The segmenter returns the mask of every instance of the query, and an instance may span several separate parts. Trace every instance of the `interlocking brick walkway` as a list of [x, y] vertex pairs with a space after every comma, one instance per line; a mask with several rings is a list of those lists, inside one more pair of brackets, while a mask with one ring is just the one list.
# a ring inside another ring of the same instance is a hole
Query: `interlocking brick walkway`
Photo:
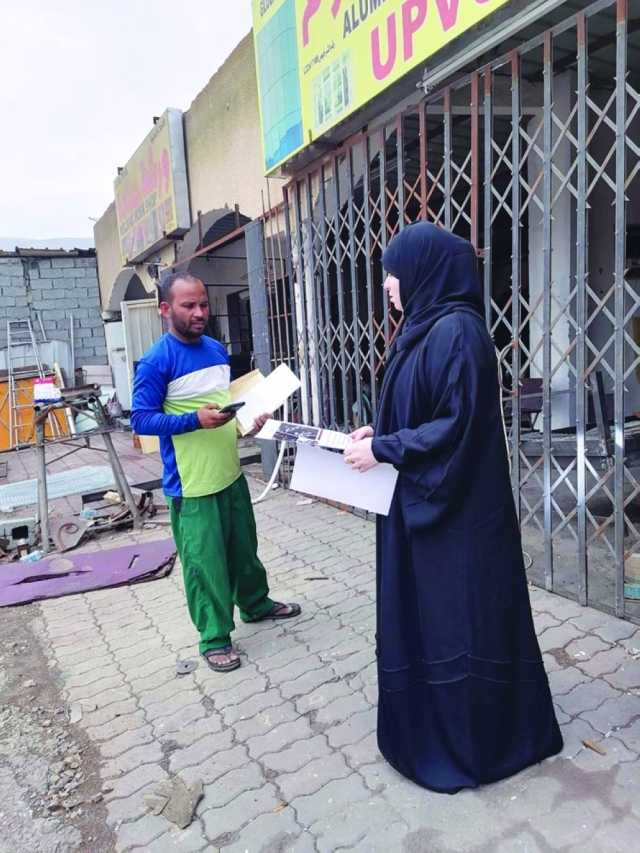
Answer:
[[[374, 662], [374, 525], [328, 506], [301, 502], [299, 494], [277, 491], [256, 508], [262, 557], [268, 568], [273, 593], [280, 599], [301, 601], [304, 615], [292, 623], [239, 624], [235, 636], [243, 658], [242, 669], [227, 675], [214, 674], [201, 662], [192, 676], [175, 676], [176, 659], [197, 656], [196, 635], [186, 613], [179, 567], [170, 578], [142, 585], [42, 603], [45, 629], [67, 701], [83, 705], [82, 725], [100, 749], [103, 780], [113, 789], [107, 796], [108, 820], [116, 835], [118, 850], [173, 851], [337, 851], [485, 851], [489, 853], [554, 850], [601, 853], [637, 849], [640, 826], [640, 628], [538, 590], [532, 590], [532, 604], [566, 743], [563, 755], [498, 784], [452, 796], [432, 794], [403, 779], [382, 760], [376, 748], [376, 676]], [[183, 831], [144, 811], [143, 794], [159, 781], [178, 771], [186, 781], [203, 779], [206, 793], [191, 827]], [[605, 756], [583, 746], [584, 739], [602, 744]]]

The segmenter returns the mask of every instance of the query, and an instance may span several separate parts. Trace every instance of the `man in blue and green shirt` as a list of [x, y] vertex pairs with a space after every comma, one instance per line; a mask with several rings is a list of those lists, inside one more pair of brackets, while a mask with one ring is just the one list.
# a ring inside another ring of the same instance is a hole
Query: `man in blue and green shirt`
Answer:
[[[211, 668], [222, 673], [240, 667], [240, 658], [231, 645], [234, 604], [238, 606], [242, 621], [291, 618], [300, 614], [300, 605], [275, 602], [270, 599], [265, 569], [258, 557], [255, 521], [247, 483], [241, 472], [234, 415], [219, 411], [230, 402], [230, 370], [228, 354], [222, 344], [204, 334], [210, 313], [206, 289], [202, 281], [188, 274], [172, 274], [162, 279], [160, 293], [160, 310], [170, 329], [144, 356], [137, 366], [133, 389], [132, 428], [138, 435], [158, 435], [164, 468], [163, 486], [170, 508], [172, 527], [182, 565], [189, 613], [200, 635], [200, 651]], [[257, 430], [263, 425], [266, 415], [255, 423]]]

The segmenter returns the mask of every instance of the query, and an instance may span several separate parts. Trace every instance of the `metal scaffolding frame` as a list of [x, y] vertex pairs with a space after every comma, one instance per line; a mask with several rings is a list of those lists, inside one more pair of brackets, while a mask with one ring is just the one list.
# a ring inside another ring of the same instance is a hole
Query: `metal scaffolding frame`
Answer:
[[[268, 200], [264, 221], [268, 319], [272, 362], [287, 361], [303, 378], [295, 415], [306, 421], [343, 430], [374, 419], [385, 358], [400, 321], [383, 294], [381, 255], [390, 239], [407, 224], [422, 219], [450, 228], [475, 245], [484, 282], [487, 323], [501, 357], [514, 489], [525, 547], [532, 557], [531, 581], [622, 617], [640, 621], [640, 521], [640, 422], [632, 416], [640, 407], [640, 335], [633, 318], [640, 317], [640, 272], [630, 267], [628, 222], [630, 209], [640, 226], [640, 0], [599, 0], [509, 53], [428, 95], [420, 104], [354, 137], [291, 179], [277, 208]], [[540, 413], [533, 429], [529, 416]]]

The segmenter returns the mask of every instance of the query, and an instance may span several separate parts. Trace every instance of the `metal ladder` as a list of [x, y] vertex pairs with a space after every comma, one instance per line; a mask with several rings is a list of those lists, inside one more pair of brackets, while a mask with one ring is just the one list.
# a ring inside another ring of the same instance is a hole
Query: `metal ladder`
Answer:
[[[30, 318], [22, 321], [7, 320], [7, 373], [9, 416], [9, 443], [11, 448], [19, 449], [21, 445], [20, 432], [26, 424], [20, 417], [20, 412], [25, 409], [33, 410], [33, 402], [19, 403], [17, 381], [24, 376], [28, 375], [24, 366], [18, 366], [16, 362], [28, 360], [29, 356], [18, 355], [16, 350], [21, 347], [28, 347], [39, 377], [44, 379], [44, 371], [40, 356], [38, 344]], [[53, 435], [59, 437], [61, 433], [59, 424], [54, 415], [50, 414], [48, 418], [49, 425]]]

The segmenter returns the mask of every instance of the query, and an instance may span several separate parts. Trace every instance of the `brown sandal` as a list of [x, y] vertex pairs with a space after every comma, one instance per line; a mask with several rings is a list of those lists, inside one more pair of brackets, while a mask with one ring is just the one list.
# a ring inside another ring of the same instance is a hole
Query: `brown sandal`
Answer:
[[270, 619], [275, 620], [287, 619], [295, 617], [301, 614], [301, 608], [299, 604], [295, 603], [288, 603], [274, 602], [271, 610], [267, 614], [252, 621], [261, 621]]
[[[208, 650], [202, 655], [210, 668], [216, 672], [225, 673], [239, 668], [241, 664], [240, 658], [231, 645]], [[228, 658], [227, 662], [221, 661], [216, 661], [215, 658]]]

